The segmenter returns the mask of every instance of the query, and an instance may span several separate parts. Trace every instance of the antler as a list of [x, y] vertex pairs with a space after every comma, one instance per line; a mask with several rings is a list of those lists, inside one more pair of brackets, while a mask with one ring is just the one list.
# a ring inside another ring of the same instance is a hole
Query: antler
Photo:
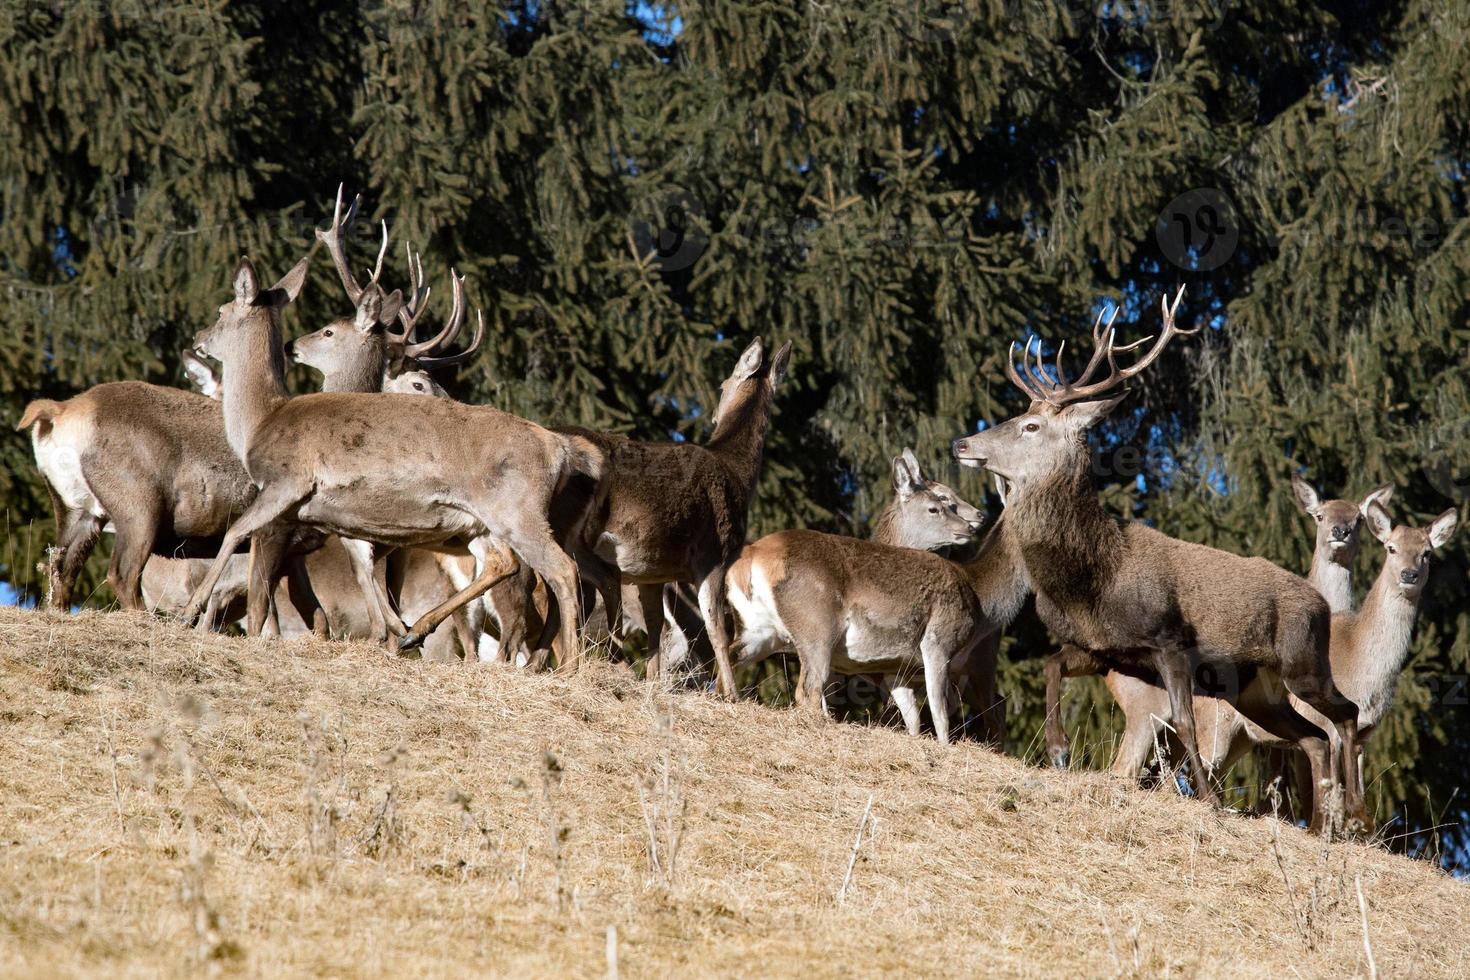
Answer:
[[[357, 194], [343, 217], [343, 202], [344, 184], [339, 184], [331, 226], [328, 230], [316, 229], [315, 234], [319, 242], [326, 245], [350, 301], [356, 306], [361, 298], [364, 288], [358, 284], [352, 272], [346, 254], [345, 241], [354, 223], [362, 196]], [[385, 223], [384, 230], [384, 239], [370, 285], [376, 282], [381, 269], [383, 257], [387, 247], [387, 232]]]
[[[1031, 339], [1027, 340], [1017, 369], [1013, 342], [1009, 350], [1006, 370], [1009, 380], [1034, 400], [1059, 406], [1074, 402], [1097, 398], [1140, 373], [1156, 360], [1174, 337], [1191, 335], [1198, 332], [1201, 327], [1185, 330], [1175, 327], [1175, 314], [1184, 294], [1182, 285], [1171, 304], [1166, 296], [1161, 299], [1163, 329], [1150, 348], [1126, 368], [1118, 368], [1116, 354], [1134, 351], [1154, 338], [1146, 337], [1125, 346], [1116, 346], [1113, 324], [1118, 312], [1116, 307], [1104, 325], [1101, 311], [1093, 327], [1094, 351], [1085, 370], [1075, 382], [1069, 379], [1061, 364], [1065, 341], [1059, 346], [1055, 362], [1055, 379], [1048, 376], [1042, 360], [1039, 338], [1033, 355]], [[1104, 361], [1108, 364], [1108, 375], [1094, 382], [1093, 377]], [[1027, 363], [1028, 354], [1034, 363]]]
[[482, 312], [477, 309], [477, 327], [473, 341], [469, 346], [454, 354], [443, 356], [420, 356], [415, 359], [421, 368], [434, 369], [458, 364], [468, 360], [476, 353], [483, 339], [485, 329]]

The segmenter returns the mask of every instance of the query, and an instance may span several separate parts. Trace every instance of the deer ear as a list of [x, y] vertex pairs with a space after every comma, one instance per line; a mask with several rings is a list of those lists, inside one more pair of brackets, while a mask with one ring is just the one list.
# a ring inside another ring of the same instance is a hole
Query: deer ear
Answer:
[[202, 360], [190, 350], [186, 349], [183, 352], [183, 365], [186, 375], [194, 386], [203, 394], [209, 396], [219, 382], [212, 367]]
[[397, 318], [404, 302], [401, 290], [396, 289], [382, 300], [382, 307], [379, 315], [381, 324], [386, 326], [394, 322]]
[[1394, 485], [1390, 483], [1382, 486], [1369, 493], [1360, 504], [1360, 513], [1366, 516], [1368, 507], [1375, 501], [1386, 508], [1394, 493]]
[[374, 286], [364, 290], [357, 306], [354, 318], [354, 325], [359, 332], [370, 333], [380, 326], [383, 307], [383, 297], [381, 291]]
[[771, 362], [770, 376], [772, 385], [779, 385], [784, 378], [789, 364], [792, 348], [791, 342], [787, 341], [778, 350]]
[[752, 376], [761, 367], [763, 354], [763, 343], [760, 337], [756, 337], [742, 354], [731, 374], [732, 380], [743, 381]]
[[1083, 428], [1089, 428], [1108, 416], [1126, 396], [1127, 391], [1111, 398], [1079, 402], [1068, 405], [1063, 411], [1064, 417]]
[[1386, 544], [1392, 532], [1392, 521], [1388, 513], [1377, 501], [1372, 501], [1369, 505], [1364, 515], [1371, 531], [1378, 540]]
[[[1293, 475], [1291, 483], [1294, 496], [1301, 510], [1309, 515], [1315, 515], [1320, 505], [1320, 498], [1314, 488], [1299, 475]], [[1371, 501], [1371, 497], [1363, 503], [1364, 509]]]
[[919, 487], [917, 471], [911, 470], [903, 455], [893, 457], [893, 484], [900, 501], [907, 501]]
[[1439, 515], [1431, 524], [1429, 530], [1429, 536], [1431, 547], [1437, 549], [1444, 545], [1455, 532], [1458, 522], [1458, 517], [1456, 509], [1452, 508]]
[[282, 307], [296, 300], [303, 289], [315, 249], [313, 249], [269, 290], [270, 305]]
[[255, 268], [248, 258], [242, 258], [236, 272], [234, 280], [234, 290], [236, 303], [244, 305], [250, 305], [254, 303], [260, 291], [258, 278]]
[[901, 457], [909, 468], [916, 479], [922, 482], [925, 479], [922, 473], [922, 469], [913, 450], [909, 447], [905, 447], [901, 453]]

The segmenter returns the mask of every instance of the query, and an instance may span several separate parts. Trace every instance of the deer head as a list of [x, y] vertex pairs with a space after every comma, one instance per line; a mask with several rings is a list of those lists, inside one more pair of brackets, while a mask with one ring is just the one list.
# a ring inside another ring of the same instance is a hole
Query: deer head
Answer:
[[880, 519], [886, 526], [882, 528], [881, 542], [900, 547], [931, 550], [971, 543], [977, 527], [956, 512], [924, 479], [911, 450], [892, 458], [895, 504], [886, 509]]
[[389, 393], [412, 394], [443, 398], [449, 398], [447, 391], [435, 382], [427, 371], [417, 370], [408, 370], [384, 378], [381, 391]]
[[[1032, 362], [1027, 364], [1031, 343], [1023, 351], [1018, 372], [1013, 342], [1005, 369], [1010, 380], [1032, 399], [1026, 413], [953, 442], [953, 454], [964, 465], [986, 468], [1003, 480], [1002, 493], [1008, 497], [1060, 477], [1075, 476], [1084, 470], [1088, 457], [1086, 431], [1110, 413], [1126, 395], [1126, 391], [1112, 394], [1118, 387], [1147, 368], [1176, 336], [1194, 334], [1199, 328], [1179, 330], [1173, 319], [1184, 291], [1182, 286], [1172, 302], [1162, 300], [1163, 328], [1157, 340], [1128, 367], [1118, 368], [1115, 355], [1134, 350], [1148, 342], [1150, 337], [1122, 347], [1116, 346], [1112, 324], [1118, 312], [1116, 308], [1105, 324], [1101, 312], [1093, 328], [1094, 353], [1079, 379], [1071, 381], [1062, 366], [1065, 342], [1058, 349], [1053, 376], [1042, 363], [1039, 346]], [[1105, 377], [1094, 379], [1105, 362], [1109, 370]]]
[[713, 418], [717, 434], [724, 422], [729, 421], [739, 407], [761, 394], [769, 395], [784, 376], [791, 355], [791, 342], [786, 342], [771, 359], [765, 359], [762, 338], [756, 337], [745, 350], [729, 377], [721, 384], [719, 400]]
[[1458, 523], [1457, 512], [1452, 508], [1435, 518], [1427, 528], [1417, 528], [1404, 525], [1394, 526], [1388, 512], [1377, 500], [1372, 500], [1366, 510], [1366, 519], [1372, 533], [1384, 544], [1387, 554], [1380, 577], [1397, 584], [1402, 595], [1410, 602], [1417, 602], [1427, 580], [1432, 552], [1444, 545], [1453, 535]]
[[[296, 363], [311, 367], [323, 373], [325, 390], [360, 391], [386, 390], [387, 381], [402, 373], [441, 368], [466, 361], [476, 353], [484, 335], [483, 318], [479, 319], [476, 337], [470, 346], [453, 354], [437, 354], [456, 340], [465, 319], [464, 278], [451, 272], [452, 310], [437, 335], [418, 343], [414, 336], [432, 290], [424, 282], [421, 256], [405, 243], [410, 285], [407, 297], [397, 290], [384, 294], [378, 283], [390, 241], [386, 221], [382, 226], [382, 243], [368, 283], [360, 286], [351, 270], [345, 244], [356, 217], [360, 195], [343, 216], [343, 188], [339, 186], [332, 223], [328, 230], [317, 229], [317, 239], [328, 248], [348, 298], [356, 307], [354, 317], [339, 319], [286, 345], [286, 356]], [[364, 305], [374, 293], [383, 293], [378, 311], [365, 311]], [[403, 327], [400, 333], [388, 328], [396, 321]]]
[[[928, 490], [938, 497], [943, 504], [970, 526], [972, 534], [980, 532], [987, 520], [986, 513], [964, 500], [949, 486], [927, 478], [923, 478]], [[902, 452], [902, 458], [915, 474], [922, 473], [915, 454], [911, 448], [906, 447]]]
[[1298, 475], [1292, 477], [1293, 494], [1301, 510], [1313, 519], [1316, 525], [1316, 554], [1331, 557], [1334, 562], [1350, 567], [1358, 551], [1360, 529], [1369, 507], [1375, 500], [1384, 505], [1388, 504], [1393, 492], [1393, 484], [1388, 484], [1374, 490], [1359, 503], [1338, 499], [1322, 500], [1316, 490]]
[[256, 343], [260, 337], [274, 339], [275, 359], [279, 362], [280, 312], [301, 293], [312, 256], [308, 254], [274, 286], [262, 290], [255, 268], [248, 258], [241, 260], [234, 279], [234, 298], [220, 307], [217, 323], [196, 333], [193, 345], [196, 354], [223, 362], [227, 354], [240, 343]]

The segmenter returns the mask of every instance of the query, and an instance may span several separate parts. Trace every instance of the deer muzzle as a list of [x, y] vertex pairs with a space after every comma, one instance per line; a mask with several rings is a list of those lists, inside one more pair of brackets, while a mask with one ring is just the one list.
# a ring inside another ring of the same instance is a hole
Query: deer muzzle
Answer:
[[971, 437], [963, 437], [953, 440], [951, 449], [954, 457], [963, 465], [977, 468], [983, 466], [987, 459], [979, 451], [979, 447], [974, 444]]

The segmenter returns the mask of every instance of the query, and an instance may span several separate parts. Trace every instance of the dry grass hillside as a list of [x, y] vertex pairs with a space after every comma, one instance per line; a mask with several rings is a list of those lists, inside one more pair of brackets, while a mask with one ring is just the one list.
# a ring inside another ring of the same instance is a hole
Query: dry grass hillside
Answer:
[[[809, 723], [792, 713], [655, 690], [606, 662], [571, 680], [506, 669], [390, 660], [373, 647], [306, 642], [271, 645], [198, 634], [128, 614], [64, 616], [0, 610], [0, 973], [11, 976], [474, 974], [603, 976], [730, 975], [1371, 975], [1368, 950], [1382, 976], [1464, 976], [1470, 945], [1470, 891], [1434, 868], [1358, 844], [1324, 844], [1270, 819], [1247, 819], [1162, 793], [1128, 790], [1101, 775], [1043, 773], [969, 744], [947, 750], [894, 731]], [[871, 796], [871, 819], [852, 858], [861, 818]]]

